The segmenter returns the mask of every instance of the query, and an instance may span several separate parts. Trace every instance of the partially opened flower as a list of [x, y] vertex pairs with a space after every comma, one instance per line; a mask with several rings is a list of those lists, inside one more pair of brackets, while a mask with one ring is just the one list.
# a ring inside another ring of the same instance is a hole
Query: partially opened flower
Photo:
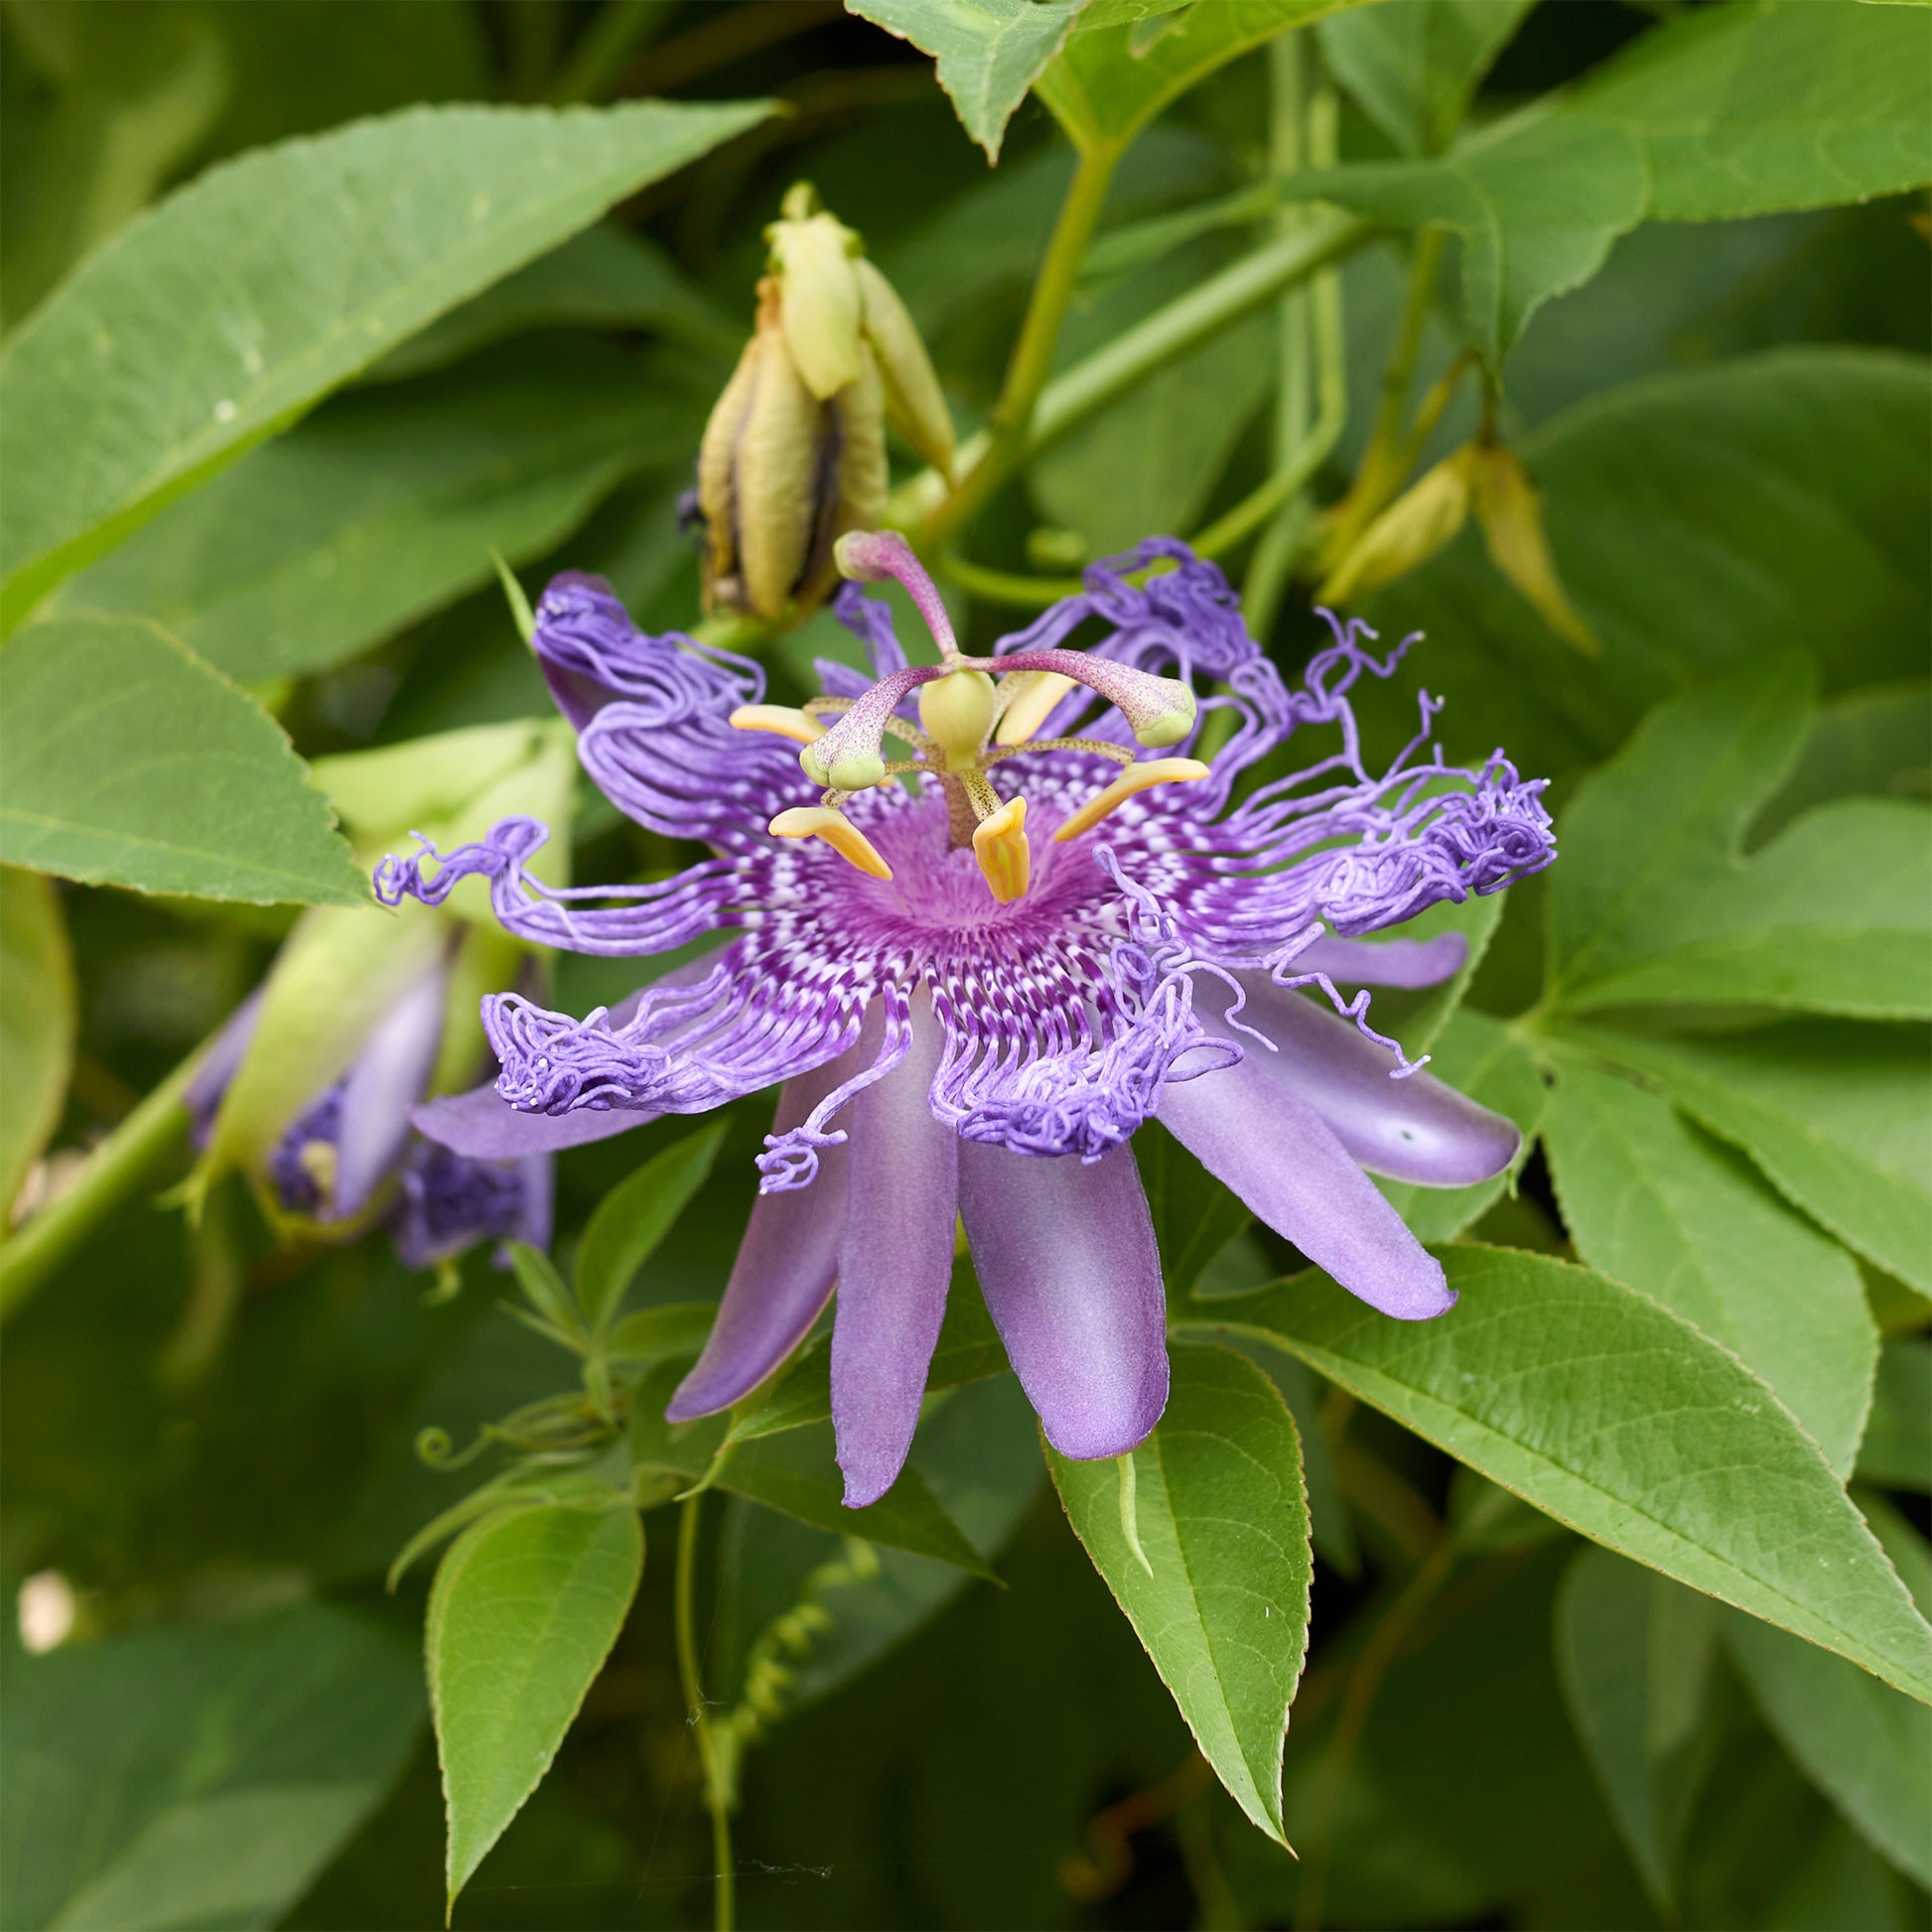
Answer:
[[[938, 596], [898, 538], [863, 536], [841, 547], [849, 573], [903, 581], [931, 626], [940, 661], [910, 667], [883, 607], [848, 584], [837, 608], [870, 646], [876, 678], [821, 664], [826, 695], [797, 712], [765, 705], [759, 668], [678, 637], [644, 637], [598, 580], [560, 577], [541, 601], [534, 643], [587, 769], [613, 800], [652, 831], [706, 842], [714, 855], [665, 881], [600, 893], [543, 889], [525, 871], [547, 832], [532, 818], [506, 819], [482, 842], [383, 866], [378, 896], [437, 901], [463, 878], [486, 874], [498, 918], [526, 940], [602, 954], [656, 954], [717, 931], [736, 934], [723, 949], [581, 1021], [505, 993], [484, 1002], [484, 1025], [502, 1067], [495, 1085], [419, 1110], [423, 1130], [462, 1154], [496, 1158], [598, 1138], [664, 1113], [697, 1112], [782, 1082], [759, 1197], [709, 1342], [669, 1409], [674, 1422], [728, 1407], [771, 1374], [838, 1292], [830, 1360], [838, 1452], [850, 1504], [883, 1494], [906, 1456], [947, 1292], [957, 1215], [1011, 1360], [1055, 1447], [1072, 1457], [1109, 1457], [1138, 1444], [1162, 1414], [1168, 1383], [1161, 1263], [1129, 1139], [1156, 1116], [1267, 1223], [1372, 1306], [1403, 1319], [1440, 1314], [1452, 1301], [1442, 1273], [1363, 1171], [1449, 1187], [1500, 1173], [1518, 1150], [1517, 1129], [1415, 1069], [1335, 983], [1428, 985], [1460, 965], [1460, 940], [1364, 942], [1432, 904], [1496, 890], [1552, 859], [1547, 813], [1500, 754], [1478, 769], [1451, 768], [1419, 738], [1387, 772], [1365, 768], [1347, 694], [1365, 671], [1387, 676], [1351, 626], [1291, 690], [1250, 639], [1219, 571], [1167, 540], [1088, 571], [1085, 587], [980, 661], [959, 654]], [[1340, 741], [1299, 772], [1252, 782], [1291, 734], [1320, 726]], [[1210, 760], [1180, 756], [1209, 722], [1220, 742]], [[1105, 632], [1084, 652], [1063, 642], [1088, 623]]]
[[[474, 1160], [423, 1138], [411, 1123], [412, 1110], [436, 1089], [439, 1061], [449, 1061], [445, 1022], [460, 939], [452, 933], [443, 945], [414, 960], [388, 1003], [355, 1046], [346, 1069], [311, 1093], [248, 1166], [271, 1215], [284, 1229], [326, 1239], [354, 1239], [378, 1221], [391, 1229], [398, 1255], [409, 1268], [426, 1270], [447, 1263], [481, 1240], [518, 1240], [547, 1246], [551, 1225], [553, 1156], [541, 1152], [510, 1160]], [[238, 1079], [250, 1070], [260, 1041], [267, 987], [246, 1000], [225, 1025], [184, 1097], [198, 1147], [210, 1149]], [[315, 937], [318, 920], [290, 941], [295, 958]]]

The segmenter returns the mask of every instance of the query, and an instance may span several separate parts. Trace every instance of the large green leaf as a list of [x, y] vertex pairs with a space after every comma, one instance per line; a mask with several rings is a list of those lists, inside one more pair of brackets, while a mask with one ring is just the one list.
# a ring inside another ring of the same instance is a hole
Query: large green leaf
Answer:
[[1008, 122], [1030, 88], [1061, 46], [1086, 0], [847, 0], [848, 9], [934, 58], [938, 82], [952, 100], [962, 126], [984, 150], [990, 163], [997, 162]]
[[1932, 179], [1932, 21], [1900, 10], [1820, 7], [1809, 0], [1739, 0], [1686, 13], [1644, 38], [1587, 81], [1565, 104], [1565, 113], [1624, 129], [1641, 142], [1646, 166], [1649, 214], [1660, 219], [1713, 220], [1853, 202], [1917, 187]]
[[1734, 1616], [1725, 1629], [1729, 1647], [1762, 1715], [1801, 1768], [1868, 1842], [1921, 1886], [1932, 1886], [1932, 1712], [1835, 1656], [1757, 1621]]
[[[1596, 762], [1622, 745], [1646, 711], [1687, 682], [1794, 650], [1811, 657], [1827, 694], [1923, 674], [1923, 613], [1932, 599], [1932, 474], [1925, 425], [1932, 412], [1932, 376], [1920, 357], [1842, 347], [1804, 346], [1623, 384], [1553, 419], [1523, 441], [1519, 451], [1544, 495], [1549, 536], [1567, 591], [1605, 646], [1599, 659], [1571, 658], [1553, 676], [1551, 634], [1494, 570], [1474, 534], [1370, 602], [1368, 613], [1386, 634], [1429, 633], [1412, 661], [1432, 691], [1448, 698], [1445, 728], [1497, 740], [1524, 768], [1547, 774]], [[1377, 748], [1393, 751], [1414, 728], [1408, 709], [1391, 706]]]
[[165, 511], [117, 550], [61, 588], [58, 607], [137, 613], [158, 620], [210, 662], [240, 680], [323, 670], [493, 577], [492, 551], [514, 564], [542, 554], [573, 530], [624, 474], [696, 447], [702, 415], [626, 357], [592, 345], [563, 364], [493, 366], [400, 389], [346, 395]]
[[1595, 274], [1615, 237], [1646, 216], [1705, 220], [1839, 204], [1916, 187], [1932, 179], [1932, 22], [1882, 9], [1822, 8], [1805, 0], [1738, 0], [1661, 26], [1568, 96], [1539, 100], [1515, 117], [1476, 133], [1436, 161], [1356, 164], [1301, 178], [1308, 195], [1405, 224], [1449, 226], [1462, 238], [1465, 301], [1476, 342], [1493, 364], [1506, 354], [1538, 306]]
[[0, 1218], [5, 1216], [28, 1171], [59, 1123], [66, 1096], [77, 1021], [77, 1000], [71, 952], [57, 890], [46, 878], [9, 866], [0, 868], [0, 1076], [7, 1093], [0, 1111]]
[[1380, 0], [1380, 4], [1352, 9], [1321, 22], [1317, 30], [1324, 63], [1382, 130], [1407, 155], [1438, 152], [1455, 130], [1479, 81], [1536, 0]]
[[452, 1903], [545, 1772], [620, 1632], [640, 1579], [644, 1552], [640, 1519], [628, 1506], [594, 1507], [532, 1504], [508, 1506], [469, 1528], [443, 1558], [432, 1592], [426, 1632], [426, 1652], [448, 1817], [447, 1889]]
[[1312, 1565], [1299, 1437], [1280, 1392], [1255, 1363], [1227, 1349], [1181, 1344], [1172, 1348], [1173, 1382], [1168, 1408], [1154, 1433], [1128, 1458], [1076, 1463], [1048, 1449], [1048, 1465], [1072, 1525], [1170, 1689], [1204, 1755], [1253, 1824], [1283, 1844], [1282, 1739], [1306, 1655]]
[[308, 1605], [214, 1623], [179, 1625], [24, 1657], [13, 1643], [4, 1647], [4, 1857], [0, 1857], [0, 1922], [21, 1932], [55, 1927], [122, 1932], [243, 1932], [276, 1924], [374, 1805], [399, 1770], [422, 1722], [422, 1689], [411, 1645], [400, 1635], [336, 1608]]
[[1765, 1387], [1737, 1358], [1655, 1302], [1602, 1276], [1540, 1255], [1466, 1244], [1439, 1251], [1459, 1306], [1434, 1320], [1404, 1324], [1374, 1312], [1317, 1272], [1304, 1273], [1265, 1295], [1183, 1311], [1188, 1329], [1232, 1328], [1275, 1340], [1327, 1377], [1553, 1516], [1613, 1549], [1843, 1654], [1924, 1701], [1932, 1702], [1932, 1634], [1821, 1453]]
[[[1558, 1595], [1554, 1630], [1558, 1672], [1570, 1714], [1650, 1895], [1666, 1913], [1674, 1903], [1677, 1860], [1692, 1821], [1692, 1812], [1720, 1741], [1708, 1702], [1722, 1613], [1711, 1599], [1601, 1549], [1585, 1549], [1570, 1564]], [[1866, 1682], [1863, 1673], [1788, 1636], [1783, 1640]]]
[[1553, 875], [1548, 904], [1549, 999], [1576, 1009], [1677, 1002], [1807, 1008], [1881, 1019], [1932, 1016], [1932, 816], [1908, 803], [1851, 798], [1818, 805], [1747, 859], [1741, 849], [1751, 820], [1791, 770], [1810, 726], [1811, 666], [1793, 653], [1739, 668], [1684, 693], [1651, 715], [1618, 757], [1585, 782], [1558, 827], [1566, 864]]
[[1434, 1046], [1430, 1071], [1468, 1098], [1514, 1121], [1524, 1137], [1517, 1167], [1489, 1180], [1462, 1187], [1439, 1188], [1380, 1178], [1375, 1182], [1421, 1239], [1432, 1242], [1451, 1239], [1473, 1223], [1513, 1182], [1513, 1176], [1531, 1151], [1541, 1126], [1547, 1098], [1546, 1082], [1528, 1048], [1508, 1026], [1466, 1008], [1457, 1010]]
[[595, 1331], [611, 1326], [633, 1278], [709, 1174], [727, 1126], [720, 1121], [664, 1149], [604, 1197], [587, 1225], [575, 1262], [575, 1294], [586, 1320]]
[[1065, 47], [1038, 77], [1037, 91], [1073, 140], [1084, 149], [1122, 147], [1181, 93], [1230, 61], [1286, 31], [1339, 10], [1353, 0], [1218, 0], [1181, 11], [1157, 7], [1121, 7], [1099, 0], [1094, 24], [1070, 36]]
[[1807, 1021], [1741, 1035], [1657, 1035], [1571, 1027], [1563, 1037], [1656, 1082], [1687, 1112], [1719, 1137], [1744, 1149], [1782, 1193], [1855, 1250], [1923, 1292], [1932, 1293], [1932, 1086], [1926, 1081], [1926, 1040], [1922, 1030]]
[[35, 625], [0, 652], [0, 825], [6, 862], [80, 880], [160, 893], [270, 902], [367, 904], [370, 891], [329, 809], [280, 728], [249, 698], [156, 625], [136, 619], [73, 614]]
[[742, 344], [743, 330], [685, 277], [658, 244], [613, 220], [588, 228], [490, 287], [398, 346], [364, 373], [364, 381], [391, 381], [435, 369], [504, 338], [530, 329], [563, 326], [602, 329], [650, 329], [698, 348], [730, 356]]
[[614, 202], [752, 125], [769, 110], [761, 103], [641, 103], [597, 111], [472, 106], [414, 109], [256, 153], [215, 169], [128, 227], [86, 262], [9, 343], [0, 360], [0, 464], [5, 474], [0, 597], [15, 618], [55, 584], [440, 314], [586, 225]]
[[1666, 1100], [1579, 1059], [1565, 1058], [1547, 1126], [1548, 1152], [1566, 1225], [1581, 1257], [1592, 1267], [1651, 1296], [1735, 1352], [1766, 1381], [1814, 1439], [1842, 1478], [1850, 1474], [1869, 1403], [1878, 1342], [1858, 1269], [1844, 1250], [1782, 1204], [1736, 1157], [1682, 1120]]

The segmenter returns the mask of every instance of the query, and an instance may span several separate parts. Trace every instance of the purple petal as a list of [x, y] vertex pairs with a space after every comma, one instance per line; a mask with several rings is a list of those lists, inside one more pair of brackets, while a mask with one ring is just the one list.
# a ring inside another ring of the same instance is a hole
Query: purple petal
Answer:
[[1467, 941], [1461, 933], [1449, 932], [1426, 940], [1406, 939], [1375, 941], [1322, 936], [1295, 954], [1293, 965], [1296, 972], [1319, 972], [1344, 985], [1418, 989], [1437, 985], [1458, 973], [1467, 958]]
[[959, 1149], [960, 1204], [980, 1283], [1010, 1359], [1055, 1449], [1076, 1460], [1110, 1457], [1131, 1449], [1149, 1434], [1166, 1406], [1169, 1384], [1162, 1272], [1152, 1221], [1131, 1148], [1122, 1146], [1095, 1162], [1019, 1156], [999, 1147], [966, 1142]]
[[901, 1064], [854, 1098], [849, 1116], [849, 1190], [831, 1356], [831, 1388], [838, 1460], [846, 1478], [845, 1504], [858, 1508], [877, 1500], [896, 1481], [909, 1449], [950, 1279], [958, 1194], [958, 1138], [929, 1111], [928, 1092], [940, 1056], [943, 1035], [922, 1003], [915, 1013], [910, 1049]]
[[[758, 1386], [783, 1361], [811, 1327], [832, 1293], [844, 1229], [849, 1148], [841, 1144], [821, 1150], [816, 1179], [809, 1187], [759, 1193], [709, 1339], [696, 1365], [680, 1385], [666, 1411], [667, 1421], [679, 1423], [727, 1408]], [[826, 1095], [857, 1069], [866, 1048], [859, 1048], [783, 1085], [772, 1132], [781, 1134], [796, 1128]]]
[[661, 1117], [657, 1112], [614, 1109], [554, 1116], [528, 1113], [512, 1107], [498, 1096], [491, 1082], [459, 1094], [442, 1097], [415, 1107], [410, 1118], [424, 1135], [460, 1154], [476, 1159], [519, 1159], [593, 1143], [646, 1124]]
[[548, 1154], [533, 1154], [518, 1161], [518, 1176], [521, 1186], [521, 1202], [517, 1226], [510, 1238], [544, 1250], [549, 1248], [554, 1222], [554, 1162]]
[[[1283, 989], [1258, 976], [1242, 976], [1249, 1003], [1240, 1018], [1278, 1045], [1274, 1053], [1255, 1041], [1242, 1042], [1253, 1079], [1276, 1092], [1291, 1092], [1317, 1113], [1353, 1161], [1371, 1172], [1425, 1186], [1461, 1186], [1485, 1180], [1505, 1172], [1520, 1150], [1521, 1136], [1513, 1122], [1473, 1102], [1425, 1072], [1392, 1079], [1393, 1057], [1349, 1024], [1300, 992]], [[1224, 1008], [1225, 995], [1216, 989], [1203, 991], [1203, 1001]], [[1201, 1085], [1225, 1078], [1225, 1074], [1203, 1075]]]
[[1440, 1265], [1429, 1254], [1314, 1111], [1285, 1082], [1271, 1078], [1256, 1064], [1264, 1050], [1254, 1046], [1240, 1064], [1165, 1088], [1158, 1117], [1211, 1173], [1223, 1181], [1263, 1220], [1353, 1294], [1383, 1312], [1400, 1319], [1424, 1319], [1445, 1312], [1454, 1302]]
[[427, 1087], [441, 1043], [447, 977], [441, 967], [415, 981], [387, 1012], [353, 1061], [343, 1084], [336, 1175], [330, 1218], [345, 1218], [357, 1213], [401, 1155], [410, 1133], [411, 1110]]
[[258, 985], [221, 1026], [207, 1053], [183, 1093], [183, 1104], [193, 1117], [196, 1145], [205, 1145], [227, 1089], [245, 1056], [259, 1021], [266, 988]]

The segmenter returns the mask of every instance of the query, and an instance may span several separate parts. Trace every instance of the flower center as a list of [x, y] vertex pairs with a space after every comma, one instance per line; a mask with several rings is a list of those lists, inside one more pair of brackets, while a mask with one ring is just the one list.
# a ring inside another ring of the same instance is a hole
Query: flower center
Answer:
[[[779, 733], [801, 743], [800, 763], [807, 775], [826, 788], [818, 807], [793, 807], [771, 820], [774, 836], [822, 839], [860, 871], [890, 881], [893, 869], [844, 810], [854, 794], [912, 773], [940, 784], [947, 801], [951, 846], [972, 849], [994, 899], [1007, 904], [1024, 897], [1033, 875], [1024, 797], [1004, 797], [989, 775], [999, 763], [1020, 754], [1061, 751], [1101, 757], [1123, 767], [1121, 775], [1060, 823], [1052, 836], [1062, 843], [1088, 832], [1125, 799], [1155, 784], [1202, 778], [1209, 766], [1187, 757], [1141, 760], [1123, 746], [1095, 738], [1036, 739], [1035, 734], [1067, 690], [1084, 685], [1121, 712], [1141, 746], [1158, 750], [1178, 744], [1193, 730], [1197, 705], [1187, 684], [1075, 650], [1056, 647], [979, 660], [961, 654], [937, 590], [901, 536], [892, 532], [853, 532], [840, 539], [836, 554], [843, 573], [859, 581], [897, 580], [906, 589], [930, 630], [941, 661], [889, 674], [856, 700], [817, 698], [799, 710], [769, 705], [744, 706], [731, 715], [736, 728]], [[899, 705], [916, 690], [918, 726], [899, 716]], [[889, 736], [903, 743], [909, 756], [887, 759], [884, 741]]]

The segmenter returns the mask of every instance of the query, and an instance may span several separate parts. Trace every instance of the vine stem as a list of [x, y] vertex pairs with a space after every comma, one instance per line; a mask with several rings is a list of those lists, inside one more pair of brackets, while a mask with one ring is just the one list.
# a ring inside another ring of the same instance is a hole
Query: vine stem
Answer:
[[84, 1240], [95, 1224], [135, 1192], [187, 1131], [191, 1120], [182, 1100], [207, 1050], [207, 1041], [184, 1060], [128, 1114], [87, 1156], [65, 1192], [31, 1216], [0, 1247], [0, 1321], [10, 1316]]
[[704, 1778], [707, 1806], [712, 1824], [714, 1866], [713, 1891], [715, 1932], [731, 1932], [735, 1922], [735, 1883], [728, 1795], [718, 1739], [703, 1693], [693, 1611], [696, 1564], [703, 1491], [687, 1494], [680, 1507], [674, 1583], [675, 1639], [680, 1677]]
[[929, 517], [921, 533], [922, 546], [940, 545], [978, 512], [1027, 453], [1035, 411], [1048, 378], [1065, 313], [1077, 284], [1087, 245], [1097, 224], [1122, 149], [1108, 142], [1080, 150], [1075, 171], [1033, 291], [992, 419], [990, 438], [977, 462]]

